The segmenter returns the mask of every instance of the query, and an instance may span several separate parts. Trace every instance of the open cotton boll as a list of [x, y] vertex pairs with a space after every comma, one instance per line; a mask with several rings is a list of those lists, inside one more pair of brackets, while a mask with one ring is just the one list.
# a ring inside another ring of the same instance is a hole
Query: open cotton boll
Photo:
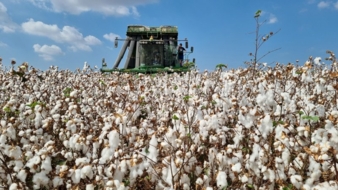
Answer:
[[5, 121], [7, 120], [2, 120], [1, 119], [0, 124], [4, 129], [5, 127], [7, 122]]
[[94, 184], [88, 184], [87, 183], [86, 188], [85, 190], [95, 190], [96, 185], [95, 187]]
[[292, 184], [298, 189], [301, 188], [302, 184], [303, 186], [302, 180], [302, 176], [298, 175], [292, 175], [290, 179]]
[[239, 173], [241, 172], [241, 167], [242, 167], [240, 162], [235, 164], [231, 167], [232, 171]]
[[157, 145], [158, 145], [157, 138], [156, 139], [155, 135], [153, 135], [149, 143], [149, 150], [148, 148], [149, 153], [147, 155], [149, 158], [155, 162], [157, 162], [157, 158], [158, 154]]
[[77, 158], [75, 161], [76, 166], [88, 164], [90, 163], [90, 159], [86, 157], [82, 157], [84, 158]]
[[78, 93], [78, 91], [76, 90], [72, 90], [74, 91], [71, 91], [69, 95], [71, 96], [69, 97], [77, 97]]
[[48, 183], [50, 180], [47, 176], [45, 172], [46, 171], [41, 171], [41, 172], [34, 174], [33, 178], [32, 182], [33, 180], [34, 186], [33, 185], [34, 189], [40, 189], [40, 188], [48, 185]]
[[[227, 182], [227, 176], [225, 172], [223, 171], [222, 171], [218, 173], [216, 179], [216, 181], [218, 189], [221, 189], [227, 187], [228, 183]], [[196, 182], [197, 184], [197, 181]]]
[[30, 158], [27, 162], [25, 166], [31, 169], [29, 170], [34, 173], [36, 170], [35, 171], [34, 166], [40, 164], [41, 160], [39, 156], [35, 156], [31, 158]]
[[18, 184], [16, 183], [14, 183], [10, 185], [9, 190], [17, 190], [18, 188]]
[[64, 184], [63, 181], [63, 179], [58, 176], [55, 176], [52, 181], [53, 183], [53, 187], [55, 188]]
[[94, 178], [93, 177], [93, 169], [91, 165], [88, 165], [84, 166], [81, 170], [81, 178], [84, 179], [87, 177], [90, 179]]
[[78, 184], [80, 182], [81, 178], [81, 169], [75, 169], [71, 177], [72, 181], [74, 184]]
[[20, 147], [18, 146], [14, 146], [16, 147], [12, 147], [9, 149], [9, 153], [8, 156], [14, 159], [18, 159], [22, 156], [22, 152]]
[[43, 170], [47, 173], [49, 173], [51, 170], [52, 172], [51, 159], [49, 156], [45, 158], [46, 159], [42, 161], [41, 166], [41, 170]]
[[17, 176], [16, 176], [21, 182], [25, 182], [26, 181], [27, 173], [24, 169], [21, 169], [17, 174]]
[[16, 132], [15, 128], [11, 125], [7, 128], [6, 133], [7, 131], [7, 136], [11, 138], [12, 140], [16, 140]]
[[261, 133], [263, 138], [266, 139], [269, 134], [270, 134], [273, 129], [273, 125], [272, 125], [273, 123], [271, 119], [270, 115], [267, 114], [261, 121], [261, 123], [258, 127], [258, 128]]

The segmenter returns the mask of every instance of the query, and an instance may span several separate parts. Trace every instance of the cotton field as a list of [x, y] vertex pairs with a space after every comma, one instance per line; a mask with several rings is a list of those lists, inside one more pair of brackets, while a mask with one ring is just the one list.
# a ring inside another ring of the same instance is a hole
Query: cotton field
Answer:
[[338, 189], [338, 96], [338, 72], [332, 67], [311, 58], [302, 67], [291, 64], [266, 67], [254, 72], [252, 68], [199, 73], [195, 71], [182, 74], [155, 74], [151, 75], [114, 73], [106, 75], [88, 70], [78, 70], [74, 72], [52, 68], [46, 71], [40, 71], [25, 64], [14, 70], [0, 69], [0, 186], [4, 189], [116, 189], [120, 190], [129, 189], [201, 189], [211, 190], [216, 189], [281, 189], [285, 190], [300, 189]]

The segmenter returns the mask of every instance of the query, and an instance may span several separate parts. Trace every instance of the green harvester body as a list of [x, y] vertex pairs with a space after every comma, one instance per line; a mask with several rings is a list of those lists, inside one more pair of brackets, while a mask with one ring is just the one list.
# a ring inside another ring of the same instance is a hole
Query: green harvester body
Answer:
[[[181, 41], [185, 42], [185, 48], [188, 48], [188, 39], [178, 40], [178, 28], [175, 26], [169, 26], [151, 27], [139, 25], [130, 25], [127, 29], [127, 39], [115, 39], [115, 47], [118, 47], [118, 41], [124, 41], [124, 44], [114, 64], [113, 68], [108, 68], [104, 58], [102, 61], [102, 68], [100, 69], [102, 73], [120, 72], [137, 73], [153, 73], [166, 72], [170, 73], [175, 72], [185, 72], [189, 71], [195, 67], [195, 59], [190, 63], [188, 57], [193, 51], [193, 47], [191, 47], [190, 51], [185, 51], [182, 66], [180, 66], [177, 55], [178, 45]], [[128, 53], [126, 58], [124, 67], [119, 69], [119, 65], [126, 52], [128, 48]]]

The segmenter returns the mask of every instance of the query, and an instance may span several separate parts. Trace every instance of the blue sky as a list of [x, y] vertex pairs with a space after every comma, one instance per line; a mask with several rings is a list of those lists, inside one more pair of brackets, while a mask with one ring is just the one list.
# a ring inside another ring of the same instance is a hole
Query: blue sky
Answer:
[[244, 62], [250, 60], [249, 53], [255, 51], [254, 41], [255, 21], [253, 17], [258, 8], [263, 11], [260, 21], [267, 20], [260, 30], [262, 35], [271, 32], [280, 31], [266, 42], [259, 51], [259, 56], [278, 48], [282, 48], [266, 56], [261, 61], [273, 65], [277, 62], [282, 63], [295, 63], [298, 59], [300, 64], [304, 63], [309, 56], [326, 58], [326, 50], [331, 50], [338, 53], [338, 0], [227, 0], [217, 1], [195, 0], [91, 0], [0, 0], [0, 56], [3, 60], [4, 65], [9, 66], [11, 60], [15, 59], [18, 63], [27, 62], [34, 67], [43, 70], [47, 69], [51, 65], [56, 65], [60, 68], [74, 70], [78, 68], [82, 68], [85, 61], [91, 66], [101, 66], [101, 61], [104, 56], [109, 67], [113, 66], [121, 47], [122, 43], [116, 49], [112, 40], [116, 37], [125, 38], [128, 25], [141, 25], [150, 26], [173, 25], [178, 27], [180, 39], [188, 38], [190, 46], [194, 46], [194, 53], [189, 56], [190, 60], [195, 57], [197, 66], [201, 70], [213, 70], [217, 64], [222, 63], [227, 64], [229, 68], [245, 67]]

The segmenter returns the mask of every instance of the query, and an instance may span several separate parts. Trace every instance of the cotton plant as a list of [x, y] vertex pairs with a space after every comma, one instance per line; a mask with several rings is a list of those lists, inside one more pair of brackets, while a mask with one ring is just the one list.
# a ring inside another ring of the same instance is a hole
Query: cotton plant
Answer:
[[[0, 142], [0, 184], [8, 189], [24, 188], [35, 189], [43, 188], [118, 189], [133, 189], [141, 187], [151, 189], [195, 189], [254, 188], [260, 189], [289, 188], [318, 189], [336, 186], [337, 129], [338, 115], [335, 93], [337, 86], [335, 80], [336, 74], [315, 58], [301, 66], [277, 64], [275, 68], [267, 67], [253, 75], [249, 68], [199, 73], [144, 75], [116, 74], [104, 75], [90, 70], [73, 72], [52, 67], [46, 71], [31, 70], [25, 73], [26, 81], [3, 70], [0, 73], [1, 86], [0, 97], [0, 127], [1, 131]], [[262, 179], [269, 182], [262, 185]]]

